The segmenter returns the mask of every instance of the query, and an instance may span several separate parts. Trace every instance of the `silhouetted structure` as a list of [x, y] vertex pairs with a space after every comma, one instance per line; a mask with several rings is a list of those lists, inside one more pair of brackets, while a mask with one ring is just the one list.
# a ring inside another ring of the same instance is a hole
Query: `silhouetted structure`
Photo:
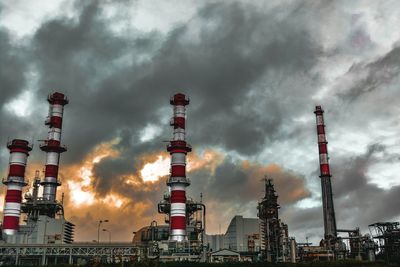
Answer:
[[288, 235], [288, 226], [279, 220], [278, 211], [280, 207], [277, 201], [278, 197], [276, 193], [272, 179], [265, 178], [265, 196], [258, 204], [258, 216], [261, 221], [261, 228], [263, 255], [264, 259], [269, 262], [284, 262], [289, 261], [290, 253], [290, 247]]
[[373, 224], [369, 225], [370, 230], [373, 234], [373, 239], [377, 239], [379, 251], [378, 256], [379, 257], [387, 261], [395, 261], [400, 262], [400, 222], [378, 222]]

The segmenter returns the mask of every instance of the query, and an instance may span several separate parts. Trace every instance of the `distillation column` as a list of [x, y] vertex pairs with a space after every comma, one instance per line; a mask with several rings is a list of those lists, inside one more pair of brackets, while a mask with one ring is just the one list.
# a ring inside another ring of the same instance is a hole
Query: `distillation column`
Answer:
[[171, 156], [171, 171], [169, 180], [167, 182], [171, 192], [170, 199], [171, 206], [170, 211], [170, 229], [169, 240], [174, 241], [182, 241], [187, 240], [186, 229], [186, 187], [190, 185], [189, 181], [186, 177], [186, 154], [191, 151], [191, 147], [185, 142], [185, 106], [189, 104], [189, 99], [183, 94], [179, 93], [170, 98], [170, 103], [173, 107], [174, 115], [170, 123], [174, 128], [173, 139], [168, 145], [167, 150]]
[[49, 108], [49, 115], [44, 124], [49, 126], [48, 139], [40, 146], [41, 150], [47, 153], [46, 160], [45, 172], [45, 176], [44, 181], [40, 182], [43, 187], [43, 198], [49, 201], [54, 202], [56, 201], [56, 195], [57, 187], [61, 185], [58, 179], [58, 174], [60, 153], [65, 152], [67, 148], [61, 144], [61, 131], [62, 127], [63, 113], [64, 105], [68, 104], [69, 101], [65, 95], [61, 93], [56, 92], [49, 95], [47, 99], [50, 105]]
[[27, 185], [27, 182], [25, 180], [25, 170], [28, 156], [32, 148], [28, 141], [18, 139], [14, 139], [7, 144], [8, 149], [10, 150], [9, 169], [9, 174], [7, 180], [3, 180], [3, 183], [7, 186], [7, 190], [5, 198], [3, 225], [3, 233], [6, 235], [12, 235], [16, 234], [19, 229], [19, 222], [21, 211], [22, 191], [22, 187]]
[[316, 106], [315, 112], [316, 116], [317, 129], [318, 139], [319, 155], [320, 169], [320, 175], [322, 191], [323, 216], [324, 220], [324, 228], [325, 238], [327, 241], [335, 239], [337, 236], [337, 232], [335, 215], [331, 182], [331, 176], [329, 164], [329, 160], [327, 147], [327, 143], [325, 133], [325, 127], [323, 115], [324, 112], [321, 106]]

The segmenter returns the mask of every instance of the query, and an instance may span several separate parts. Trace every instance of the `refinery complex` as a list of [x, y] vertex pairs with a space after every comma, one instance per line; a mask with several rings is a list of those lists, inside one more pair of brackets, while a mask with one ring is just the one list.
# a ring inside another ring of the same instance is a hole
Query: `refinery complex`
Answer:
[[[335, 216], [334, 201], [324, 118], [324, 111], [320, 105], [315, 107], [317, 142], [319, 153], [319, 164], [322, 199], [322, 209], [324, 237], [319, 244], [313, 244], [290, 235], [290, 225], [286, 224], [279, 215], [279, 195], [274, 186], [274, 177], [253, 177], [258, 180], [262, 178], [265, 196], [260, 195], [258, 205], [253, 208], [257, 213], [257, 218], [245, 218], [239, 214], [234, 214], [225, 233], [211, 235], [206, 232], [207, 208], [203, 201], [196, 201], [186, 194], [191, 182], [186, 175], [186, 156], [193, 150], [186, 140], [186, 108], [189, 104], [189, 99], [185, 94], [177, 93], [169, 99], [174, 112], [169, 125], [173, 128], [173, 135], [166, 148], [171, 158], [170, 175], [166, 182], [168, 192], [160, 197], [160, 203], [154, 203], [154, 211], [164, 215], [166, 220], [161, 224], [155, 220], [137, 230], [131, 242], [74, 242], [74, 222], [67, 219], [71, 211], [64, 210], [63, 197], [56, 194], [61, 183], [58, 177], [61, 153], [68, 151], [61, 141], [64, 107], [70, 102], [65, 94], [56, 91], [48, 96], [49, 114], [44, 124], [49, 127], [47, 139], [40, 144], [40, 148], [46, 155], [44, 176], [38, 170], [30, 184], [25, 177], [29, 154], [34, 149], [30, 142], [20, 139], [11, 139], [7, 144], [10, 154], [8, 177], [3, 179], [4, 188], [6, 192], [0, 239], [0, 262], [6, 264], [23, 264], [48, 265], [61, 263], [70, 264], [84, 264], [95, 261], [104, 262], [173, 261], [214, 262], [239, 261], [260, 262], [285, 262], [334, 261], [350, 259], [368, 261], [384, 260], [389, 261], [400, 261], [400, 222], [369, 222], [369, 233], [362, 233], [356, 224], [353, 229], [342, 229]], [[31, 188], [30, 193], [22, 194], [27, 187]]]

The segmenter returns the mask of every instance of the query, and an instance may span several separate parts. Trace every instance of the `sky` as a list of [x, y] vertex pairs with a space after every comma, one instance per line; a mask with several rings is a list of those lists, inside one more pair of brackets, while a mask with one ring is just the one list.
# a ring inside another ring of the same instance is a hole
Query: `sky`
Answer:
[[[47, 94], [56, 91], [64, 92], [71, 101], [65, 108], [62, 140], [69, 150], [61, 155], [60, 177], [63, 185], [58, 189], [58, 200], [64, 192], [66, 218], [76, 224], [76, 241], [90, 241], [97, 238], [97, 221], [109, 219], [105, 226], [111, 233], [113, 240], [129, 241], [133, 232], [155, 220], [161, 223], [165, 217], [157, 213], [157, 204], [167, 190], [165, 183], [169, 173], [169, 158], [164, 145], [173, 135], [168, 121], [173, 114], [168, 98], [176, 92], [184, 92], [192, 99], [187, 109], [187, 140], [193, 147], [188, 164], [188, 176], [192, 182], [188, 190], [189, 197], [199, 201], [201, 192], [208, 211], [207, 233], [223, 233], [234, 215], [257, 217], [256, 203], [263, 197], [263, 176], [273, 178], [279, 198], [281, 219], [289, 225], [289, 234], [301, 242], [307, 238], [315, 243], [323, 237], [323, 229], [317, 141], [314, 110], [316, 104], [324, 108], [336, 214], [338, 228], [361, 228], [363, 233], [368, 233], [368, 225], [380, 221], [400, 221], [400, 215], [400, 142], [400, 77], [399, 73], [400, 53], [400, 4], [396, 1], [238, 1], [188, 1], [184, 0], [86, 1], [44, 0], [39, 1], [1, 0], [0, 5], [0, 142], [0, 174], [7, 177], [9, 153], [4, 144], [11, 138], [23, 138], [34, 142], [34, 148], [28, 160], [26, 178], [32, 178], [35, 170], [43, 170], [45, 158], [37, 140], [45, 139], [47, 131], [44, 121], [48, 111]], [[1, 187], [0, 206], [3, 206], [5, 186]]]

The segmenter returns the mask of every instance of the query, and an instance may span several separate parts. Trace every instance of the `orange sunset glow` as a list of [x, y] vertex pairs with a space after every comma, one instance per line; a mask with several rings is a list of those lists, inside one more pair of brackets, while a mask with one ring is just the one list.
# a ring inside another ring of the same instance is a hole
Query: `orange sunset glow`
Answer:
[[[137, 171], [117, 177], [111, 179], [119, 180], [122, 184], [117, 188], [125, 188], [122, 192], [116, 188], [100, 196], [95, 187], [97, 177], [94, 172], [95, 165], [107, 159], [117, 159], [122, 156], [121, 151], [115, 148], [119, 141], [117, 138], [108, 142], [101, 143], [89, 152], [80, 164], [62, 165], [60, 173], [63, 183], [58, 192], [64, 192], [64, 204], [66, 208], [66, 217], [71, 219], [76, 225], [77, 241], [90, 240], [95, 233], [89, 230], [95, 226], [97, 220], [107, 218], [110, 222], [108, 227], [113, 231], [114, 239], [127, 240], [125, 233], [128, 229], [134, 230], [146, 225], [155, 218], [159, 223], [163, 223], [163, 216], [158, 214], [156, 210], [157, 203], [161, 198], [162, 192], [167, 190], [165, 180], [170, 170], [170, 155], [164, 151], [145, 154], [139, 156], [140, 160], [136, 165], [132, 160], [132, 166], [137, 165]], [[258, 191], [260, 187], [260, 180], [264, 174], [272, 174], [282, 178], [277, 181], [278, 187], [282, 187], [286, 182], [285, 178], [297, 183], [295, 177], [287, 176], [280, 166], [274, 164], [267, 166], [263, 166], [246, 161], [238, 162], [238, 167], [247, 173], [249, 177], [243, 190], [251, 195], [253, 191]], [[224, 161], [225, 157], [223, 153], [209, 148], [198, 152], [189, 153], [187, 168], [189, 177], [198, 171], [206, 171], [210, 177], [215, 175], [216, 170]], [[226, 228], [227, 220], [220, 221], [221, 215], [229, 217], [232, 211], [229, 207], [221, 214], [217, 207], [226, 204], [216, 202], [212, 199], [205, 199], [208, 206], [215, 207], [215, 211], [211, 208], [208, 215], [208, 232], [217, 233], [221, 225]], [[306, 191], [298, 184], [293, 184], [293, 189], [289, 188], [282, 200], [285, 202], [301, 198], [307, 195]], [[27, 177], [32, 177], [36, 169], [44, 169], [39, 162], [32, 162], [27, 170]], [[123, 227], [119, 227], [117, 222], [122, 222]], [[256, 176], [260, 179], [250, 179]], [[2, 201], [4, 197], [0, 196]]]

